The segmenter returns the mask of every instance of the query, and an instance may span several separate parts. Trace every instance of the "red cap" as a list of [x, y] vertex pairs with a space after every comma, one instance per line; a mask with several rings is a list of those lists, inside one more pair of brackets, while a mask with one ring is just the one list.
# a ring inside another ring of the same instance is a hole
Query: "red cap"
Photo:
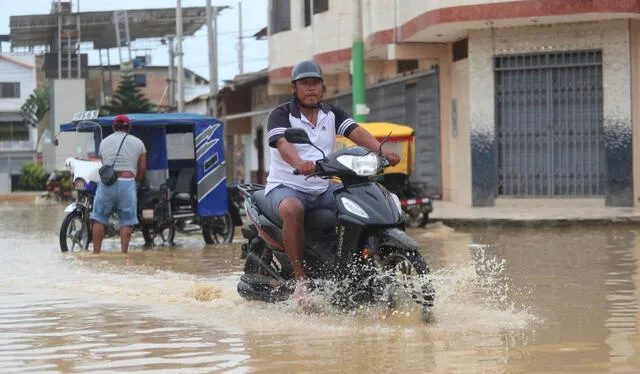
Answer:
[[128, 125], [130, 124], [130, 120], [129, 120], [128, 116], [124, 115], [119, 115], [115, 117], [114, 121], [114, 125], [120, 124], [120, 123]]

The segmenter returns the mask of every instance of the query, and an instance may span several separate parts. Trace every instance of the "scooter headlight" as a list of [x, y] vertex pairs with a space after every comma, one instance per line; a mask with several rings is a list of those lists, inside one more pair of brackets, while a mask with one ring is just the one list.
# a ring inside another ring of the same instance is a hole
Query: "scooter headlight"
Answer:
[[398, 197], [395, 193], [390, 193], [392, 200], [397, 208], [398, 212], [401, 214], [403, 214], [401, 203]]
[[82, 190], [85, 188], [86, 184], [86, 182], [82, 179], [78, 178], [80, 179], [75, 180], [74, 183], [74, 189], [78, 190]]
[[345, 197], [341, 197], [341, 201], [346, 210], [351, 213], [360, 217], [367, 219], [370, 217], [367, 213], [360, 205]]
[[342, 155], [337, 157], [337, 161], [346, 167], [354, 171], [357, 175], [362, 176], [369, 176], [376, 175], [380, 168], [380, 159], [377, 154], [373, 153], [369, 153], [363, 156], [347, 155]]

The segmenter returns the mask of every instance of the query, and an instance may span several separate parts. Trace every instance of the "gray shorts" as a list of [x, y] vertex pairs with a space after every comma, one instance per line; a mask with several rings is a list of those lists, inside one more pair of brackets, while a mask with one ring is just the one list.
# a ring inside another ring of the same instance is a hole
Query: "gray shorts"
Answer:
[[326, 209], [337, 210], [337, 206], [334, 197], [334, 192], [338, 189], [342, 187], [342, 184], [336, 183], [329, 183], [328, 189], [324, 192], [318, 195], [306, 193], [296, 190], [281, 184], [271, 190], [267, 193], [266, 197], [274, 212], [278, 213], [280, 203], [285, 199], [289, 197], [294, 197], [301, 201], [304, 207], [305, 211], [322, 208]]

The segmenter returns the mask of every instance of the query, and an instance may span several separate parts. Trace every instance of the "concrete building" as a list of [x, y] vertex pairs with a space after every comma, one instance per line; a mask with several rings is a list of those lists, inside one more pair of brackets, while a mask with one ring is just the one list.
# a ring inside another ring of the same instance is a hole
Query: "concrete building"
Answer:
[[[494, 206], [497, 199], [525, 198], [598, 199], [608, 206], [639, 206], [640, 191], [639, 136], [632, 131], [640, 119], [640, 1], [575, 0], [439, 0], [368, 0], [361, 3], [368, 89], [366, 102], [371, 109], [368, 121], [383, 120], [405, 123], [416, 128], [418, 148], [417, 162], [424, 169], [413, 176], [439, 188], [443, 199], [470, 206]], [[298, 60], [313, 58], [321, 64], [326, 74], [327, 94], [347, 110], [351, 110], [349, 95], [339, 96], [350, 88], [350, 66], [354, 2], [331, 0], [300, 1], [271, 0], [269, 21], [269, 94], [288, 94], [291, 69]]]
[[26, 123], [21, 113], [21, 107], [36, 87], [36, 77], [35, 56], [31, 54], [0, 54], [0, 174], [18, 176], [22, 166], [26, 162], [35, 161], [35, 155], [37, 130]]
[[[154, 104], [164, 110], [169, 111], [170, 85], [168, 66], [141, 66], [134, 69], [134, 77], [143, 94]], [[90, 66], [88, 69], [88, 74], [86, 82], [87, 98], [94, 106], [100, 107], [102, 94], [104, 94], [106, 102], [117, 88], [122, 76], [119, 65], [112, 65], [110, 66]], [[196, 96], [200, 94], [199, 87], [208, 87], [208, 80], [190, 70], [185, 68], [184, 70], [185, 98], [185, 103], [192, 100]], [[193, 93], [198, 90], [197, 94]]]
[[237, 75], [234, 79], [225, 82], [225, 86], [220, 91], [218, 95], [218, 101], [220, 117], [225, 123], [228, 138], [227, 143], [232, 151], [227, 153], [227, 166], [234, 168], [229, 173], [229, 180], [259, 183], [264, 183], [268, 174], [269, 161], [268, 142], [267, 132], [265, 128], [267, 117], [272, 108], [286, 100], [289, 96], [268, 96], [268, 73], [266, 69], [261, 71]]

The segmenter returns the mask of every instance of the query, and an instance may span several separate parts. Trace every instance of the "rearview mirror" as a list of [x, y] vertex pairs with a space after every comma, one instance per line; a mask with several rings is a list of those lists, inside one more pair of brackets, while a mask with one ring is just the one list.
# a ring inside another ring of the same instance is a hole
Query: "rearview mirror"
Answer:
[[52, 141], [55, 146], [58, 146], [59, 144], [59, 142], [57, 138], [54, 138], [53, 141]]
[[308, 135], [304, 129], [296, 128], [291, 128], [286, 130], [285, 131], [284, 136], [286, 140], [290, 143], [297, 144], [312, 144], [308, 136]]

